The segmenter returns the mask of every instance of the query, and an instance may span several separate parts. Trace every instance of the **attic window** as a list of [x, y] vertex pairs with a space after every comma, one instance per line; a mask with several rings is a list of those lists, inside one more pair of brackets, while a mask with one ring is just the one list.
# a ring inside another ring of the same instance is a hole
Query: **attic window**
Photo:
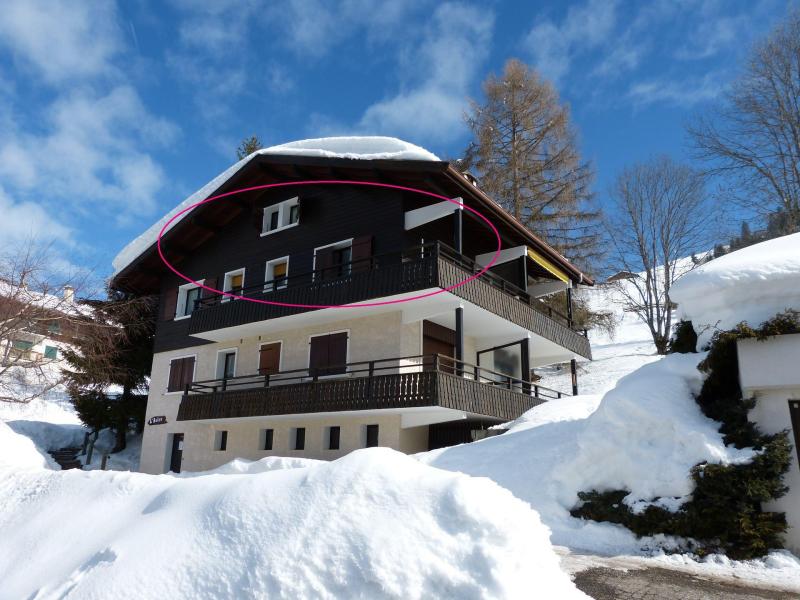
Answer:
[[299, 197], [293, 198], [265, 208], [262, 225], [262, 236], [271, 234], [299, 224]]

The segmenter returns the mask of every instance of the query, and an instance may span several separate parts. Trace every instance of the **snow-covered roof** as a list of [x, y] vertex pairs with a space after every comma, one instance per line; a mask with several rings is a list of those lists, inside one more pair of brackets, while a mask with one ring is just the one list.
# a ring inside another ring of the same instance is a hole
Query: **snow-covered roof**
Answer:
[[714, 328], [728, 330], [743, 320], [755, 327], [788, 308], [800, 310], [800, 232], [763, 242], [731, 253], [711, 261], [686, 274], [675, 283], [670, 293], [671, 300], [678, 304], [679, 317], [692, 321], [700, 336], [700, 344], [709, 340]]
[[[381, 136], [348, 136], [321, 138], [295, 141], [258, 150], [228, 168], [184, 200], [142, 234], [129, 243], [113, 260], [114, 275], [118, 274], [156, 242], [160, 230], [173, 216], [188, 206], [204, 200], [258, 155], [275, 155], [354, 159], [359, 160], [381, 160], [440, 161], [438, 157], [423, 148], [396, 138]], [[185, 217], [186, 213], [170, 224], [169, 230]]]

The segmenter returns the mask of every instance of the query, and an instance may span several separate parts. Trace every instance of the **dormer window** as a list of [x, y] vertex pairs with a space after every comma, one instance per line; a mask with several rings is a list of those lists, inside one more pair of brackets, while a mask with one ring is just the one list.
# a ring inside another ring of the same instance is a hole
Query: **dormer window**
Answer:
[[262, 236], [270, 234], [299, 224], [299, 197], [293, 198], [265, 208], [263, 217]]

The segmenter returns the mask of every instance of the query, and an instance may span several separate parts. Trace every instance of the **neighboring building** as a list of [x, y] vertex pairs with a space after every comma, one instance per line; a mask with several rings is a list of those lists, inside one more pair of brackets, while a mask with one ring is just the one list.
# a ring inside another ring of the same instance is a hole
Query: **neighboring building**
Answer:
[[786, 513], [789, 529], [787, 536], [787, 547], [793, 552], [800, 555], [800, 453], [800, 375], [800, 334], [773, 336], [761, 342], [755, 339], [738, 340], [737, 344], [740, 384], [745, 398], [755, 398], [756, 404], [748, 416], [764, 433], [774, 434], [789, 428], [794, 449], [791, 466], [783, 481], [789, 488], [788, 494], [778, 500], [767, 504], [764, 509]]
[[[715, 331], [730, 330], [743, 321], [755, 328], [788, 309], [800, 311], [800, 232], [759, 243], [724, 255], [706, 263], [680, 278], [672, 288], [671, 298], [677, 302], [680, 317], [691, 321], [698, 336], [698, 349], [703, 348], [711, 339]], [[783, 480], [790, 490], [784, 497], [765, 506], [767, 510], [785, 511], [790, 528], [786, 538], [788, 548], [800, 555], [800, 408], [800, 334], [772, 336], [764, 341], [749, 339], [737, 341], [737, 350], [740, 384], [743, 396], [757, 401], [748, 417], [764, 432], [770, 434], [789, 429], [794, 447], [790, 469]]]
[[[489, 218], [501, 234], [503, 251], [491, 272], [447, 292], [433, 294], [468, 278], [490, 260], [498, 244], [486, 224], [450, 202], [404, 190], [358, 185], [314, 184], [254, 191], [204, 204], [183, 215], [164, 236], [161, 247], [172, 264], [199, 283], [242, 297], [295, 304], [357, 306], [318, 309], [267, 305], [209, 293], [171, 273], [160, 259], [154, 241], [165, 219], [128, 246], [117, 258], [112, 286], [139, 294], [160, 294], [160, 309], [140, 469], [152, 473], [213, 468], [236, 457], [254, 459], [275, 455], [332, 459], [363, 446], [385, 446], [409, 453], [481, 438], [489, 426], [513, 419], [555, 393], [531, 382], [532, 368], [591, 355], [588, 339], [571, 327], [571, 319], [547, 308], [539, 297], [593, 282], [499, 207], [457, 169], [420, 148], [392, 138], [331, 138], [293, 143], [256, 152], [221, 175], [172, 212], [221, 193], [276, 182], [337, 180], [374, 182], [421, 189], [461, 201]], [[358, 304], [384, 302], [428, 294], [424, 298], [404, 303], [365, 307]]]

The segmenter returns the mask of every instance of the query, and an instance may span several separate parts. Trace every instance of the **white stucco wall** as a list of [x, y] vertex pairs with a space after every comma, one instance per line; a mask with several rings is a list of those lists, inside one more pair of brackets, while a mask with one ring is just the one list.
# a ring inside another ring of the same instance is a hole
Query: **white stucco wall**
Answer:
[[[776, 433], [785, 429], [790, 429], [790, 439], [793, 444], [795, 439], [790, 415], [789, 400], [800, 400], [800, 335], [786, 335], [771, 338], [762, 342], [755, 340], [740, 340], [737, 345], [741, 386], [746, 396], [755, 398], [756, 404], [748, 417], [766, 433]], [[790, 491], [782, 498], [764, 506], [766, 510], [785, 512], [789, 526], [786, 540], [788, 548], [796, 554], [800, 554], [800, 464], [797, 447], [792, 451], [792, 464], [784, 480]]]

